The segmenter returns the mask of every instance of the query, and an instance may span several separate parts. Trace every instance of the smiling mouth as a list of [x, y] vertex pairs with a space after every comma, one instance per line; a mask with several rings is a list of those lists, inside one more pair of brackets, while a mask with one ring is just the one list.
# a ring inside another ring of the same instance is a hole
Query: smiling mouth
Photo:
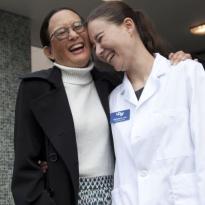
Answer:
[[85, 47], [84, 43], [79, 43], [77, 44], [76, 44], [70, 47], [69, 50], [69, 51], [73, 53], [77, 53], [81, 52], [84, 48]]

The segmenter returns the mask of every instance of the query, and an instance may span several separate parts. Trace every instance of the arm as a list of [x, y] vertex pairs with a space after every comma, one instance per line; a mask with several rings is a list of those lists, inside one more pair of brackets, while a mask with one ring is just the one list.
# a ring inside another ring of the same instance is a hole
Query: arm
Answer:
[[16, 104], [15, 120], [14, 143], [15, 158], [14, 163], [14, 168], [12, 182], [12, 191], [14, 199], [16, 205], [53, 205], [55, 204], [46, 189], [45, 183], [45, 177], [37, 163], [38, 159], [45, 160], [45, 155], [44, 136], [43, 132], [38, 124], [35, 119], [29, 107], [31, 95], [29, 90], [24, 81], [23, 81], [20, 86]]
[[194, 146], [194, 150], [196, 173], [196, 180], [198, 191], [199, 201], [200, 201], [199, 205], [204, 205], [205, 203], [205, 149], [205, 125], [204, 127], [205, 119], [205, 95], [204, 97], [205, 89], [205, 75], [203, 67], [199, 64], [197, 63], [192, 74], [192, 75], [188, 77], [191, 79], [192, 85], [190, 86], [191, 90], [190, 91], [191, 96], [190, 103], [190, 120], [191, 134]]

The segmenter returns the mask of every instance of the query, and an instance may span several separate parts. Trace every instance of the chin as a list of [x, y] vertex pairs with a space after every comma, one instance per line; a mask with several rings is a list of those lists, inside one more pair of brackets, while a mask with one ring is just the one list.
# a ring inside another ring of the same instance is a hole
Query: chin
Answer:
[[121, 66], [113, 66], [116, 71], [120, 72], [121, 71], [125, 71], [125, 69]]
[[87, 60], [79, 60], [78, 63], [80, 66], [78, 67], [83, 67], [81, 68], [86, 67], [87, 67], [90, 61], [90, 59], [85, 59]]
[[78, 56], [75, 60], [76, 64], [81, 65], [80, 67], [86, 67], [88, 64], [90, 60], [90, 56], [88, 55], [81, 55], [83, 56]]

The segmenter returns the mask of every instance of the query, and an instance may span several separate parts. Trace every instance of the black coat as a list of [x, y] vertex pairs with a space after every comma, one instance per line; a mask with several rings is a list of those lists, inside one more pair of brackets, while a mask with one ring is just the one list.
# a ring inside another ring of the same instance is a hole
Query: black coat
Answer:
[[205, 70], [205, 60], [203, 59], [199, 59], [199, 61], [203, 66]]
[[[73, 119], [61, 77], [61, 73], [59, 69], [55, 67], [48, 70], [32, 73], [24, 77], [20, 85], [16, 104], [15, 123], [15, 136], [14, 140], [15, 150], [15, 155], [14, 168], [12, 182], [12, 191], [14, 199], [16, 205], [72, 205], [77, 204], [78, 199], [79, 181], [79, 171], [76, 140]], [[120, 78], [111, 78], [112, 76], [93, 69], [92, 74], [96, 88], [107, 117], [109, 116], [108, 96], [112, 89], [120, 82]], [[47, 160], [49, 169], [45, 177], [38, 164], [38, 160]]]

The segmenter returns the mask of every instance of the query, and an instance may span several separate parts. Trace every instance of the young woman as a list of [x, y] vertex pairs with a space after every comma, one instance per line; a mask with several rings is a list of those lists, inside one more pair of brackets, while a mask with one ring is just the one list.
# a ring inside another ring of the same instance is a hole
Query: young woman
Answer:
[[96, 54], [99, 59], [113, 66], [116, 71], [125, 71], [123, 82], [116, 88], [112, 92], [109, 99], [110, 107], [110, 119], [114, 141], [116, 161], [114, 177], [114, 189], [112, 193], [113, 205], [205, 205], [205, 199], [205, 95], [205, 73], [203, 67], [200, 63], [190, 60], [185, 61], [173, 66], [168, 59], [159, 54], [162, 50], [156, 41], [157, 37], [146, 20], [142, 12], [135, 11], [123, 2], [118, 1], [103, 3], [92, 12], [88, 18], [88, 30], [91, 41], [95, 49]]

